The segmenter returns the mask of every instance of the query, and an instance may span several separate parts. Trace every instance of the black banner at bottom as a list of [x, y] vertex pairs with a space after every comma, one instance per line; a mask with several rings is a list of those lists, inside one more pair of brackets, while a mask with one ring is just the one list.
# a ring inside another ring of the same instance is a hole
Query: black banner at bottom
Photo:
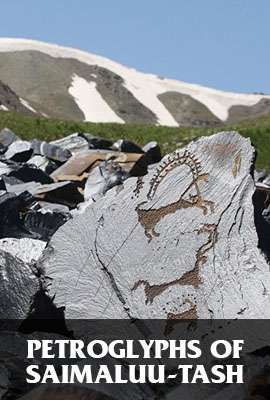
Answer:
[[270, 399], [270, 320], [264, 320], [55, 320], [29, 320], [24, 321], [12, 320], [0, 320], [0, 394], [2, 399], [60, 399], [116, 399], [148, 399], [241, 400]]

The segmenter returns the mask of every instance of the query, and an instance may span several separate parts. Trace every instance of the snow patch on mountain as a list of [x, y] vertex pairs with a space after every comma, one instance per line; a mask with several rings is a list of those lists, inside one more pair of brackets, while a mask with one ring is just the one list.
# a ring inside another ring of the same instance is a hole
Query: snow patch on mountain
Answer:
[[[240, 94], [229, 92], [225, 92], [195, 84], [191, 84], [180, 81], [165, 79], [161, 79], [155, 75], [142, 73], [130, 68], [124, 66], [103, 57], [75, 49], [62, 47], [57, 45], [44, 43], [37, 41], [23, 39], [3, 38], [0, 41], [0, 52], [4, 52], [30, 50], [40, 51], [54, 57], [76, 59], [89, 65], [97, 65], [107, 69], [122, 77], [125, 87], [132, 93], [135, 98], [154, 113], [156, 114], [159, 124], [174, 126], [178, 126], [178, 124], [157, 96], [168, 91], [172, 91], [188, 95], [204, 104], [216, 117], [223, 121], [227, 119], [230, 107], [237, 105], [252, 106], [259, 102], [262, 98], [270, 98], [270, 96], [255, 94]], [[105, 109], [108, 105], [103, 100], [102, 103], [95, 86], [87, 82], [78, 81], [74, 88], [74, 81], [73, 81], [71, 90], [76, 92], [77, 101], [79, 102], [79, 98], [77, 90], [84, 93], [80, 104], [84, 109], [87, 116], [90, 112], [91, 117], [97, 119], [96, 114], [94, 117], [94, 111], [89, 111], [89, 104], [86, 108], [86, 102], [95, 100], [98, 101], [97, 110], [101, 113], [101, 103]], [[110, 112], [107, 110], [106, 122]], [[114, 114], [114, 119], [110, 121], [115, 121], [116, 115]], [[77, 85], [80, 89], [75, 89]], [[114, 113], [111, 109], [110, 113]]]
[[84, 114], [85, 118], [85, 121], [94, 122], [108, 122], [125, 123], [109, 106], [102, 97], [96, 88], [96, 82], [89, 82], [75, 74], [74, 74], [72, 78], [72, 83], [69, 89], [69, 93], [73, 96], [78, 106]]
[[34, 113], [38, 113], [37, 112], [27, 101], [22, 98], [20, 98], [20, 100], [21, 104], [27, 108]]
[[134, 75], [134, 71], [131, 70], [131, 74], [129, 77], [126, 73], [125, 80], [125, 86], [134, 96], [140, 102], [149, 109], [157, 116], [158, 122], [159, 125], [173, 126], [177, 127], [179, 125], [164, 105], [158, 98], [157, 96], [162, 93], [166, 92], [162, 86], [159, 82], [153, 79], [149, 79], [149, 75], [145, 75], [137, 72]]
[[9, 109], [4, 105], [0, 105], [0, 110], [3, 111], [9, 111]]

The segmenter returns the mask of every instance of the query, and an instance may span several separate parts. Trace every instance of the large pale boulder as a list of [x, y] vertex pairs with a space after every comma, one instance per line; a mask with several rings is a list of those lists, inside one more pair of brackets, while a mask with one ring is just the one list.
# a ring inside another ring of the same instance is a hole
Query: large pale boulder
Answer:
[[66, 318], [153, 318], [176, 319], [213, 318], [270, 318], [270, 271], [264, 255], [258, 247], [258, 238], [254, 223], [254, 212], [252, 198], [254, 191], [254, 183], [251, 173], [255, 154], [249, 140], [234, 132], [223, 132], [191, 143], [185, 148], [165, 157], [157, 167], [151, 170], [147, 176], [127, 180], [122, 189], [114, 188], [102, 199], [88, 207], [83, 214], [79, 215], [60, 228], [53, 237], [42, 265], [48, 280], [48, 293], [55, 298], [56, 306], [66, 306]]

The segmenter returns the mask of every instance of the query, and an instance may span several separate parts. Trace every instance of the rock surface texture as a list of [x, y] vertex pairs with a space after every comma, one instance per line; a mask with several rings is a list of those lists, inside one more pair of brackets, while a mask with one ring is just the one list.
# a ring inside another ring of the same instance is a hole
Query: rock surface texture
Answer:
[[270, 314], [270, 272], [265, 256], [258, 247], [258, 237], [254, 223], [254, 210], [252, 200], [255, 186], [251, 173], [254, 160], [254, 150], [249, 141], [235, 132], [223, 132], [210, 137], [205, 137], [166, 157], [144, 177], [130, 178], [121, 189], [113, 188], [104, 197], [86, 209], [84, 213], [75, 217], [60, 228], [53, 237], [41, 265], [48, 279], [47, 284], [48, 293], [55, 298], [56, 306], [66, 306], [65, 318], [155, 318], [178, 319], [217, 318], [269, 318]]
[[39, 288], [39, 282], [31, 267], [20, 259], [7, 252], [0, 250], [0, 285], [1, 289], [0, 312], [0, 319], [25, 319], [30, 309], [30, 305], [33, 297]]

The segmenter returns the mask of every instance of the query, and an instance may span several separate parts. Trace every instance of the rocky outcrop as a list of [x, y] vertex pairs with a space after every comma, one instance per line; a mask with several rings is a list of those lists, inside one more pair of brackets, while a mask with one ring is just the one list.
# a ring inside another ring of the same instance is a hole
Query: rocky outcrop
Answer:
[[266, 98], [265, 99], [261, 99], [258, 103], [252, 106], [248, 106], [238, 105], [232, 106], [229, 110], [229, 114], [227, 122], [231, 123], [238, 122], [242, 120], [255, 118], [258, 117], [269, 116], [270, 112], [270, 100]]
[[[74, 99], [69, 92], [74, 74], [93, 84], [114, 113], [125, 122], [130, 123], [140, 123], [157, 124], [157, 118], [155, 114], [136, 99], [132, 93], [125, 86], [125, 82], [120, 76], [105, 68], [95, 65], [91, 66], [74, 59], [55, 58], [37, 51], [26, 51], [22, 52], [1, 53], [0, 68], [0, 77], [10, 84], [21, 96], [29, 101], [41, 113], [51, 117], [76, 120], [84, 120], [84, 115]], [[24, 66], [24, 80], [20, 78], [22, 66]], [[39, 82], [38, 87], [35, 82]]]
[[188, 95], [183, 94], [176, 92], [166, 92], [158, 96], [160, 100], [165, 106], [180, 126], [217, 126], [221, 124], [221, 121], [203, 104]]
[[14, 111], [23, 113], [29, 115], [34, 115], [35, 113], [25, 106], [21, 100], [15, 92], [7, 85], [0, 81], [0, 111]]
[[103, 198], [86, 209], [84, 213], [74, 218], [59, 229], [53, 237], [42, 266], [48, 279], [48, 293], [55, 298], [56, 306], [65, 307], [66, 318], [162, 318], [169, 319], [224, 318], [269, 318], [269, 301], [270, 279], [269, 266], [263, 253], [258, 247], [258, 236], [254, 223], [254, 210], [252, 200], [255, 187], [252, 175], [254, 152], [249, 139], [245, 139], [235, 132], [225, 132], [200, 139], [166, 157], [144, 177], [130, 178], [119, 192], [115, 187]]

